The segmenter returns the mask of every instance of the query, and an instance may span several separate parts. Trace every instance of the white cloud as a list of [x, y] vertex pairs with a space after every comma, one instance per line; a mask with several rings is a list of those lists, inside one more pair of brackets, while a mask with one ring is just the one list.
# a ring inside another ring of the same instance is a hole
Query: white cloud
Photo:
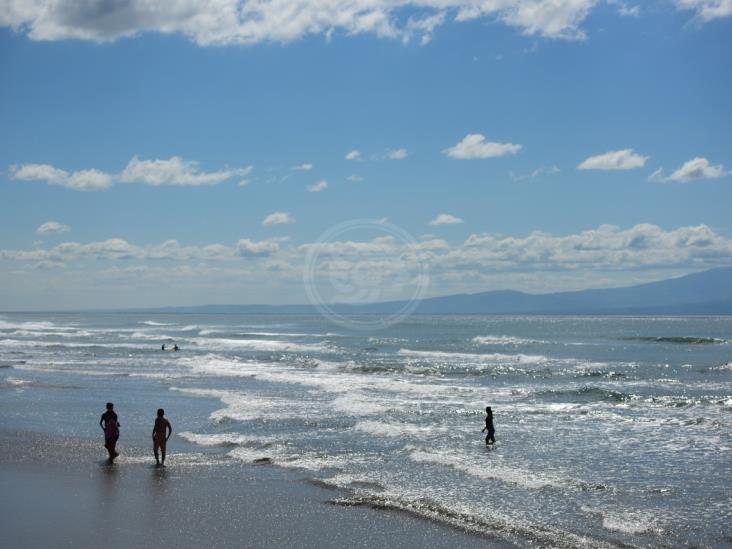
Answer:
[[201, 246], [183, 246], [176, 240], [172, 239], [160, 243], [143, 246], [135, 245], [122, 238], [112, 238], [107, 240], [83, 244], [76, 242], [65, 242], [48, 249], [38, 248], [30, 251], [20, 250], [0, 250], [0, 260], [51, 262], [55, 264], [62, 264], [90, 259], [106, 261], [166, 261], [189, 262], [232, 261], [239, 257], [265, 257], [277, 253], [281, 247], [275, 238], [256, 242], [249, 239], [241, 239], [235, 247], [214, 243]]
[[633, 149], [624, 149], [622, 150], [612, 151], [587, 158], [576, 167], [580, 170], [628, 170], [643, 167], [649, 157], [640, 155], [634, 152]]
[[70, 227], [55, 221], [49, 221], [44, 223], [37, 228], [36, 232], [38, 235], [45, 236], [52, 234], [57, 234], [67, 232], [70, 230]]
[[345, 159], [351, 161], [360, 161], [361, 159], [361, 152], [358, 150], [352, 150], [345, 155]]
[[[332, 283], [352, 287], [354, 267], [375, 286], [377, 299], [410, 297], [405, 295], [383, 293], [385, 280], [408, 279], [425, 265], [429, 267], [432, 291], [443, 294], [506, 288], [540, 292], [634, 284], [732, 264], [732, 240], [705, 225], [666, 229], [646, 223], [627, 228], [605, 225], [575, 233], [557, 235], [538, 231], [526, 235], [472, 234], [462, 243], [451, 243], [427, 234], [412, 244], [387, 235], [365, 240], [350, 240], [297, 244], [285, 238], [257, 241], [243, 239], [233, 245], [213, 244], [186, 246], [175, 240], [140, 246], [119, 237], [90, 243], [65, 242], [49, 248], [33, 246], [26, 250], [0, 249], [0, 296], [26, 307], [45, 283], [64, 290], [54, 293], [53, 299], [73, 298], [68, 303], [108, 304], [105, 299], [120, 299], [120, 307], [137, 298], [144, 304], [171, 304], [184, 290], [200, 302], [267, 302], [292, 303], [304, 300], [301, 281], [303, 264], [309, 251], [317, 250], [323, 259], [321, 273]], [[82, 300], [91, 293], [95, 298], [89, 302]], [[43, 269], [55, 269], [50, 275]]]
[[392, 160], [398, 160], [405, 159], [408, 154], [407, 150], [403, 148], [388, 150], [386, 154], [386, 158]]
[[732, 15], [732, 0], [676, 0], [676, 4], [679, 9], [690, 10], [696, 11], [697, 17], [701, 20], [707, 22], [718, 18], [727, 17]]
[[251, 166], [238, 169], [228, 169], [211, 172], [201, 172], [197, 161], [188, 161], [176, 156], [166, 160], [141, 160], [135, 155], [120, 175], [119, 180], [128, 183], [138, 182], [154, 186], [172, 185], [181, 186], [215, 185], [236, 176], [243, 177], [249, 174], [253, 170]]
[[292, 169], [296, 171], [311, 171], [313, 168], [313, 164], [309, 163], [303, 163], [303, 164], [293, 167]]
[[274, 213], [267, 215], [261, 224], [265, 226], [270, 226], [282, 224], [291, 224], [295, 222], [295, 220], [289, 213], [283, 212], [274, 212]]
[[364, 180], [364, 178], [360, 176], [353, 174], [347, 177], [348, 182], [349, 181], [354, 182], [360, 182]]
[[721, 164], [715, 165], [711, 165], [707, 159], [703, 157], [696, 157], [686, 162], [668, 177], [663, 177], [663, 170], [660, 168], [653, 172], [649, 178], [650, 181], [673, 182], [683, 183], [703, 179], [714, 179], [726, 176], [732, 174], [732, 171], [726, 171]]
[[307, 187], [307, 191], [316, 193], [325, 190], [328, 186], [328, 185], [327, 181], [323, 179], [323, 180], [316, 181], [318, 182], [312, 184]]
[[682, 227], [674, 230], [666, 231], [653, 224], [640, 224], [624, 230], [612, 225], [603, 225], [595, 229], [565, 236], [556, 236], [541, 232], [535, 232], [524, 238], [502, 237], [493, 234], [471, 235], [460, 248], [453, 250], [440, 260], [452, 270], [461, 266], [477, 269], [564, 269], [568, 270], [585, 269], [625, 269], [678, 266], [709, 266], [729, 263], [732, 258], [732, 240], [721, 236], [705, 225]]
[[91, 169], [76, 171], [71, 173], [47, 164], [26, 164], [19, 166], [10, 166], [11, 177], [15, 180], [24, 181], [44, 181], [51, 185], [56, 185], [79, 191], [95, 191], [107, 189], [112, 185], [112, 176], [98, 170]]
[[[21, 181], [43, 181], [50, 185], [57, 185], [80, 191], [95, 191], [108, 189], [114, 182], [135, 183], [142, 183], [155, 186], [171, 185], [184, 186], [214, 185], [237, 176], [243, 177], [251, 173], [253, 167], [220, 170], [213, 172], [201, 172], [198, 162], [185, 160], [176, 156], [166, 160], [141, 160], [135, 155], [120, 174], [114, 175], [95, 169], [88, 169], [71, 172], [46, 164], [27, 164], [10, 167], [11, 178]], [[244, 179], [240, 184], [246, 184]]]
[[621, 0], [607, 0], [608, 4], [615, 6], [617, 6], [618, 13], [622, 16], [627, 17], [640, 17], [640, 6], [636, 5], [632, 5], [625, 2]]
[[623, 16], [628, 17], [640, 17], [640, 7], [637, 5], [632, 5], [621, 4], [618, 9], [618, 13]]
[[430, 225], [445, 225], [460, 224], [464, 221], [460, 218], [449, 214], [441, 213], [434, 219], [429, 222]]
[[267, 257], [279, 251], [279, 243], [269, 240], [255, 242], [249, 239], [240, 239], [237, 245], [237, 253], [243, 257]]
[[458, 159], [481, 159], [504, 156], [510, 154], [515, 154], [522, 149], [522, 145], [507, 143], [488, 142], [483, 134], [467, 134], [459, 143], [442, 151], [445, 155]]
[[515, 181], [519, 181], [536, 178], [542, 175], [547, 174], [553, 174], [558, 173], [561, 171], [558, 166], [554, 165], [549, 166], [543, 166], [538, 168], [527, 174], [517, 174], [512, 171], [508, 172], [511, 179]]
[[[185, 35], [200, 45], [252, 44], [264, 42], [290, 42], [311, 35], [321, 35], [329, 41], [335, 31], [348, 35], [367, 34], [409, 42], [415, 37], [422, 46], [430, 41], [436, 29], [448, 21], [460, 22], [478, 18], [489, 18], [517, 28], [524, 34], [556, 38], [576, 39], [585, 37], [581, 24], [598, 0], [270, 0], [218, 0], [214, 2], [196, 2], [189, 0], [127, 0], [123, 2], [110, 2], [106, 0], [87, 0], [80, 3], [73, 0], [4, 0], [0, 12], [0, 25], [27, 32], [30, 39], [41, 40], [79, 39], [106, 42], [147, 32], [176, 33]], [[705, 1], [679, 0], [680, 5], [706, 11], [723, 10], [727, 0]]]

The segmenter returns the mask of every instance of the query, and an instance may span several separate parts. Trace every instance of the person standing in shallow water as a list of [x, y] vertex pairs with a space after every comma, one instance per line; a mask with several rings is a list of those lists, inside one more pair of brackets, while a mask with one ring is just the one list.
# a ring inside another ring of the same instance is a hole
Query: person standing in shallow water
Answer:
[[495, 429], [493, 423], [493, 415], [492, 410], [489, 405], [485, 410], [486, 411], [485, 426], [481, 432], [488, 431], [485, 439], [486, 446], [495, 443], [494, 432], [495, 434]]
[[[169, 421], [164, 416], [164, 411], [162, 408], [157, 410], [157, 415], [152, 433], [154, 454], [157, 466], [166, 466], [164, 465], [166, 454], [166, 444], [168, 439], [172, 433], [172, 427]], [[161, 456], [159, 456], [163, 459], [159, 459], [158, 450], [160, 450]]]
[[106, 404], [106, 412], [102, 414], [99, 424], [103, 431], [105, 436], [105, 448], [107, 449], [109, 457], [108, 460], [111, 465], [113, 463], [115, 458], [119, 456], [119, 454], [116, 450], [116, 444], [119, 437], [119, 428], [120, 426], [117, 415], [114, 411], [114, 406], [111, 402]]

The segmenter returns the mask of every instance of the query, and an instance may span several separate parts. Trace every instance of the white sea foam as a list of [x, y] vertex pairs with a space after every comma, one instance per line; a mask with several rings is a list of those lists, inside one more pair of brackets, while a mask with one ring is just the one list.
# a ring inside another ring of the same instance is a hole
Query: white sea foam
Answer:
[[190, 338], [190, 343], [201, 349], [217, 351], [239, 351], [284, 352], [327, 352], [328, 346], [317, 344], [304, 344], [273, 340], [253, 339], [206, 338]]
[[559, 487], [569, 485], [568, 481], [553, 477], [545, 474], [528, 471], [520, 468], [506, 465], [496, 460], [491, 460], [490, 464], [478, 465], [462, 456], [453, 452], [446, 452], [430, 451], [415, 449], [409, 455], [410, 459], [418, 463], [429, 463], [446, 466], [468, 474], [475, 477], [483, 479], [497, 480], [501, 482], [514, 484], [527, 489], [539, 489], [550, 486]]
[[547, 343], [547, 341], [530, 339], [512, 336], [498, 336], [489, 335], [485, 336], [477, 336], [472, 339], [474, 343], [482, 345], [511, 345], [515, 346], [518, 345], [542, 343]]
[[394, 438], [403, 438], [407, 436], [414, 436], [423, 438], [437, 434], [443, 435], [449, 430], [443, 427], [425, 426], [425, 427], [411, 423], [400, 423], [366, 420], [357, 423], [353, 429], [378, 436]]
[[325, 337], [329, 334], [312, 334], [304, 333], [282, 332], [243, 332], [239, 334], [242, 336], [275, 337]]
[[193, 375], [209, 375], [235, 377], [253, 377], [260, 380], [278, 384], [298, 385], [318, 390], [320, 393], [342, 395], [343, 398], [330, 401], [329, 406], [337, 411], [348, 411], [352, 416], [369, 415], [391, 409], [413, 408], [430, 401], [438, 401], [444, 403], [454, 402], [461, 405], [482, 392], [480, 388], [458, 384], [451, 380], [435, 379], [426, 379], [422, 376], [404, 375], [376, 375], [340, 370], [331, 363], [316, 361], [318, 368], [303, 368], [284, 363], [272, 363], [232, 359], [216, 354], [208, 354], [203, 356], [181, 357], [176, 364], [188, 367]]
[[170, 335], [158, 333], [152, 333], [136, 331], [126, 337], [133, 339], [141, 339], [159, 341], [172, 340], [176, 338]]
[[589, 514], [602, 516], [602, 527], [608, 530], [621, 532], [627, 534], [636, 535], [653, 531], [660, 533], [661, 530], [658, 525], [657, 520], [650, 512], [623, 510], [615, 510], [594, 508], [582, 505], [581, 510]]
[[320, 416], [318, 402], [303, 402], [294, 406], [292, 400], [286, 397], [268, 396], [250, 392], [240, 392], [224, 390], [192, 388], [185, 388], [171, 387], [171, 390], [195, 396], [219, 399], [227, 407], [214, 411], [209, 418], [217, 422], [227, 419], [232, 419], [238, 421], [251, 421], [259, 419], [276, 420], [287, 418], [301, 418], [305, 415], [311, 418]]
[[291, 447], [284, 444], [274, 444], [265, 448], [239, 447], [233, 449], [229, 452], [228, 456], [246, 463], [251, 463], [265, 459], [269, 462], [283, 468], [305, 470], [316, 472], [328, 469], [342, 470], [358, 464], [367, 464], [371, 466], [381, 459], [375, 454], [355, 454], [351, 453], [335, 455], [311, 451], [301, 452], [295, 447]]
[[399, 405], [392, 400], [390, 402], [383, 399], [379, 399], [373, 395], [368, 395], [356, 393], [348, 393], [350, 394], [338, 397], [329, 404], [336, 411], [351, 416], [366, 416], [370, 415], [381, 414]]
[[511, 354], [495, 353], [485, 354], [454, 352], [432, 351], [423, 351], [406, 349], [402, 348], [398, 352], [399, 355], [424, 359], [451, 362], [463, 362], [503, 364], [537, 364], [546, 362], [548, 358], [542, 355]]
[[28, 380], [18, 379], [16, 378], [8, 377], [4, 379], [4, 383], [10, 386], [15, 387], [20, 387], [32, 385], [35, 382]]
[[209, 447], [214, 446], [236, 446], [253, 443], [262, 444], [269, 444], [279, 439], [274, 437], [257, 437], [249, 436], [238, 433], [199, 434], [191, 432], [180, 432], [178, 436], [197, 445]]
[[150, 320], [146, 320], [141, 322], [141, 324], [142, 324], [150, 326], [173, 326], [176, 324], [174, 323], [169, 323], [159, 322]]
[[151, 349], [150, 345], [126, 343], [106, 343], [90, 342], [86, 343], [78, 342], [60, 342], [32, 340], [0, 339], [0, 347], [27, 349], [37, 348], [58, 347], [72, 349], [80, 349], [97, 347], [104, 348], [139, 349]]
[[0, 330], [17, 330], [40, 331], [74, 331], [78, 328], [70, 326], [61, 326], [49, 321], [43, 321], [35, 322], [31, 321], [17, 322], [11, 322], [0, 320]]
[[2, 335], [9, 337], [61, 337], [65, 338], [84, 337], [89, 337], [94, 335], [93, 332], [85, 330], [70, 330], [72, 329], [61, 331], [55, 330], [51, 331], [51, 330], [38, 331], [34, 330], [19, 329]]

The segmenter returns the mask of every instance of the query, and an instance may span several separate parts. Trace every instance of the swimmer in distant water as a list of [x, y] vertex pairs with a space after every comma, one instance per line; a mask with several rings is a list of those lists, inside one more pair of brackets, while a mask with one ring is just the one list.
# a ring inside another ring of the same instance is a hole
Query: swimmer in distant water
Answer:
[[165, 351], [165, 345], [163, 342], [161, 349], [163, 351]]
[[493, 423], [493, 414], [490, 406], [485, 409], [486, 412], [485, 425], [481, 432], [485, 432], [487, 429], [487, 435], [485, 439], [486, 445], [490, 445], [496, 442], [494, 437], [495, 429]]
[[113, 409], [113, 403], [106, 403], [106, 412], [102, 415], [99, 423], [105, 435], [105, 448], [107, 449], [109, 457], [108, 460], [109, 464], [113, 464], [115, 458], [119, 456], [119, 454], [116, 450], [116, 443], [119, 437], [119, 428], [120, 426], [117, 415]]
[[[169, 421], [164, 416], [164, 409], [158, 409], [152, 433], [154, 454], [157, 466], [165, 467], [166, 449], [166, 444], [168, 439], [172, 433], [172, 427]], [[160, 450], [162, 459], [159, 459], [158, 450]]]
[[174, 346], [173, 350], [175, 351], [179, 351], [179, 348], [177, 344], [174, 344]]

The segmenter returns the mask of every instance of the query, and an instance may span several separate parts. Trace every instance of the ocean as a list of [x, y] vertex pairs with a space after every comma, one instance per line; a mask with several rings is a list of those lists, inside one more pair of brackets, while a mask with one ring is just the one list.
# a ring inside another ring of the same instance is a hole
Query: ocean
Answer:
[[[156, 408], [163, 407], [175, 430], [171, 448], [187, 452], [187, 466], [214, 456], [293, 469], [303, 478], [345, 489], [334, 493], [335, 503], [402, 510], [516, 544], [561, 547], [590, 546], [729, 546], [732, 534], [732, 317], [411, 316], [401, 323], [372, 333], [350, 331], [318, 316], [119, 313], [29, 314], [0, 314], [0, 414], [3, 428], [101, 439], [98, 421], [107, 400], [114, 401], [122, 426], [120, 445], [148, 445]], [[482, 432], [485, 406], [493, 407], [497, 443], [486, 449]], [[179, 352], [161, 352], [161, 344], [180, 346]]]

